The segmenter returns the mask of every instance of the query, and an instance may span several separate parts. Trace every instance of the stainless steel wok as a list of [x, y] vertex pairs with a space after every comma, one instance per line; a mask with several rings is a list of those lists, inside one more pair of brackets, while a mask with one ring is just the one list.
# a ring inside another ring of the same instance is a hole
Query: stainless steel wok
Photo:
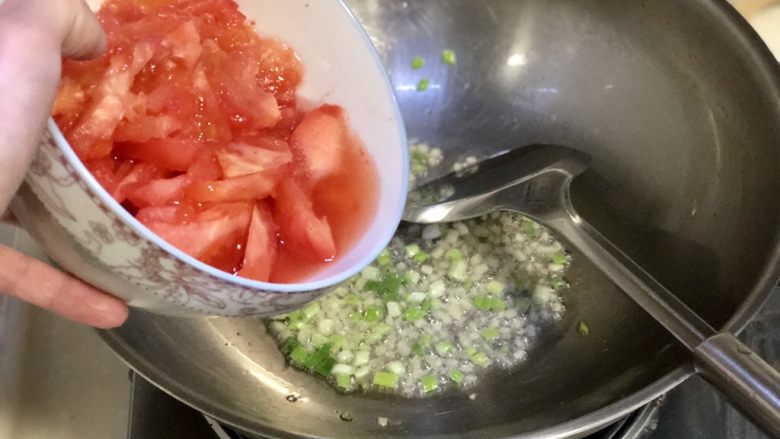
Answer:
[[[626, 0], [427, 0], [423, 1], [351, 0], [350, 5], [374, 39], [393, 78], [411, 140], [443, 148], [451, 162], [465, 154], [486, 155], [509, 147], [532, 143], [560, 143], [580, 148], [593, 156], [593, 168], [575, 181], [572, 197], [577, 211], [715, 327], [738, 331], [757, 310], [780, 275], [780, 67], [744, 21], [724, 1]], [[621, 416], [686, 379], [692, 372], [688, 356], [665, 332], [586, 261], [576, 257], [568, 276], [574, 284], [566, 298], [568, 310], [561, 324], [549, 329], [524, 366], [509, 374], [494, 374], [481, 385], [474, 400], [459, 392], [421, 400], [365, 395], [341, 396], [320, 380], [286, 366], [260, 320], [174, 319], [134, 311], [124, 328], [102, 334], [111, 347], [137, 371], [182, 401], [246, 432], [273, 437], [457, 436], [551, 438], [578, 437]], [[456, 50], [458, 65], [449, 67], [439, 61], [444, 48]], [[419, 54], [427, 60], [425, 69], [411, 70], [411, 59]], [[580, 336], [575, 327], [581, 319], [590, 325], [590, 336]], [[424, 92], [415, 91], [418, 80], [429, 77], [431, 86]], [[386, 428], [377, 424], [378, 416], [390, 419]]]

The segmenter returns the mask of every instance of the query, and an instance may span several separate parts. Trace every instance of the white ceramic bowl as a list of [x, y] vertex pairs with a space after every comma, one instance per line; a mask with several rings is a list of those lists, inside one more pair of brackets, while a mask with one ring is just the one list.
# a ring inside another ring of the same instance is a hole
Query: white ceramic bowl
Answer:
[[[299, 90], [299, 97], [309, 103], [333, 103], [345, 108], [352, 127], [378, 165], [380, 181], [380, 198], [377, 214], [362, 239], [336, 262], [307, 282], [292, 284], [272, 284], [235, 277], [198, 261], [161, 240], [123, 209], [96, 181], [73, 152], [54, 123], [50, 120], [37, 157], [12, 207], [23, 226], [39, 241], [54, 261], [80, 278], [127, 301], [130, 305], [173, 315], [214, 315], [229, 316], [268, 315], [288, 311], [315, 298], [328, 288], [354, 275], [373, 260], [388, 243], [399, 223], [405, 200], [408, 169], [406, 139], [401, 117], [388, 79], [368, 37], [343, 3], [337, 0], [239, 0], [240, 8], [248, 18], [255, 21], [259, 32], [286, 42], [299, 54], [304, 67], [304, 80]], [[100, 2], [94, 0], [90, 6], [97, 7]]]

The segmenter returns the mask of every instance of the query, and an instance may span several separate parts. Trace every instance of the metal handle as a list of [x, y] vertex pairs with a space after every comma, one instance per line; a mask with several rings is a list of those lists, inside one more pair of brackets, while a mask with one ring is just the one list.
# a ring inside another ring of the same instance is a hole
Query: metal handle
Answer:
[[694, 352], [695, 363], [703, 378], [719, 390], [736, 406], [772, 437], [780, 437], [780, 373], [732, 335], [728, 333], [719, 333], [703, 342]]
[[541, 221], [564, 236], [619, 287], [693, 353], [698, 370], [712, 385], [718, 389], [744, 414], [773, 437], [780, 437], [780, 374], [730, 334], [716, 332], [712, 327], [602, 235], [578, 216], [568, 201], [568, 193], [564, 193], [566, 210], [548, 212]]

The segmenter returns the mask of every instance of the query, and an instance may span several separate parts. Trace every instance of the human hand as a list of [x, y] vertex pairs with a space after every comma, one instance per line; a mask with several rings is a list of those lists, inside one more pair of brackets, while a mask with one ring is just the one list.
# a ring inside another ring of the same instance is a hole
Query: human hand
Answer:
[[[19, 187], [36, 152], [40, 137], [50, 113], [60, 77], [61, 57], [84, 59], [100, 55], [106, 48], [106, 38], [97, 19], [82, 0], [0, 0], [0, 129], [0, 213], [6, 212], [10, 201]], [[7, 247], [0, 246], [0, 291], [82, 323], [101, 328], [120, 326], [127, 319], [127, 307], [123, 302], [43, 263]]]

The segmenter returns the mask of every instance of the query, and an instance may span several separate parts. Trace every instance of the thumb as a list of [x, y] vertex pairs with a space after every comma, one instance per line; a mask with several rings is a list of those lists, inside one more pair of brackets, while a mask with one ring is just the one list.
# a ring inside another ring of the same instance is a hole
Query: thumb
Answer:
[[96, 57], [103, 53], [107, 48], [107, 39], [102, 27], [98, 19], [93, 13], [85, 2], [81, 0], [73, 0], [74, 6], [68, 9], [70, 16], [68, 22], [68, 26], [62, 44], [62, 55], [67, 58], [82, 59], [87, 59]]

